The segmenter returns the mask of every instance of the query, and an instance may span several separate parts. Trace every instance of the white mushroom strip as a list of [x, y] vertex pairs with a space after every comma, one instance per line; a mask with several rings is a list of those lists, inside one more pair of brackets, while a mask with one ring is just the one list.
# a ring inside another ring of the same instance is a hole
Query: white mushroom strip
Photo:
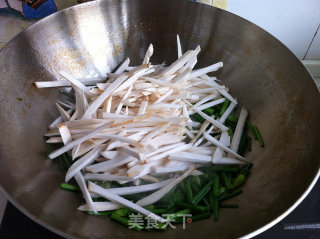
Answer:
[[178, 53], [178, 57], [179, 59], [182, 55], [182, 51], [180, 39], [179, 35], [177, 33], [177, 45]]
[[127, 172], [127, 176], [129, 177], [133, 177], [134, 179], [139, 178], [152, 172], [154, 167], [157, 167], [163, 164], [163, 160], [156, 160], [158, 161], [149, 162], [145, 164], [137, 164], [129, 169]]
[[127, 195], [145, 192], [152, 191], [156, 190], [163, 187], [175, 179], [168, 179], [163, 181], [150, 184], [147, 184], [139, 186], [132, 186], [128, 187], [112, 188], [106, 189], [106, 191], [117, 195]]
[[207, 155], [198, 154], [194, 153], [184, 152], [178, 152], [180, 153], [175, 153], [170, 155], [169, 158], [171, 160], [177, 160], [185, 162], [194, 163], [210, 163], [211, 160], [211, 156]]
[[190, 75], [191, 69], [192, 68], [188, 68], [184, 70], [183, 70], [181, 74], [178, 75], [171, 81], [176, 84], [181, 84], [185, 81], [186, 81], [188, 76]]
[[119, 87], [128, 77], [129, 76], [125, 74], [123, 75], [122, 75], [109, 86], [102, 94], [98, 96], [95, 101], [91, 103], [91, 104], [88, 108], [85, 113], [82, 117], [82, 119], [90, 119], [92, 116], [104, 101], [111, 95], [113, 91]]
[[233, 111], [236, 106], [237, 105], [233, 102], [232, 101], [226, 110], [218, 121], [223, 124], [232, 111]]
[[230, 148], [234, 151], [237, 152], [239, 147], [240, 140], [242, 135], [243, 129], [245, 125], [246, 119], [248, 115], [248, 111], [244, 108], [242, 108], [240, 114], [236, 127], [232, 140]]
[[125, 155], [124, 154], [119, 156], [104, 162], [99, 163], [91, 165], [86, 167], [86, 170], [93, 173], [104, 172], [109, 169], [109, 170], [114, 168], [128, 163], [134, 160], [135, 158], [131, 156]]
[[[61, 115], [53, 121], [49, 126], [49, 129], [53, 130], [58, 128], [56, 127], [61, 123], [63, 122], [62, 116]], [[71, 114], [73, 110], [71, 109], [70, 109], [66, 111], [68, 114], [69, 115]]]
[[213, 124], [215, 126], [223, 131], [227, 131], [228, 129], [227, 127], [222, 124], [218, 121], [211, 117], [207, 115], [201, 111], [197, 109], [195, 109], [196, 112], [206, 120]]
[[165, 76], [173, 74], [183, 66], [192, 56], [193, 51], [191, 50], [190, 50], [185, 53], [172, 64], [169, 67], [165, 68], [161, 74]]
[[[212, 163], [217, 163], [218, 161], [218, 159], [222, 158], [223, 154], [224, 154], [224, 150], [220, 147], [217, 147], [217, 148], [214, 153], [212, 157]], [[221, 141], [219, 142], [227, 147], [230, 146], [230, 137], [227, 132], [222, 132], [222, 134], [219, 141]]]
[[169, 89], [166, 93], [156, 100], [155, 103], [158, 103], [163, 101], [164, 100], [174, 92], [174, 90], [173, 89]]
[[195, 168], [196, 167], [193, 167], [189, 169], [183, 174], [179, 177], [174, 180], [162, 188], [146, 197], [136, 202], [138, 203], [135, 203], [142, 206], [146, 206], [154, 203], [158, 201], [169, 192], [178, 184], [191, 174]]
[[212, 156], [212, 154], [216, 151], [216, 147], [205, 147], [201, 146], [199, 147], [191, 147], [189, 150], [189, 152], [193, 153], [197, 153], [205, 155], [209, 155]]
[[102, 147], [97, 147], [79, 159], [74, 163], [71, 166], [68, 170], [66, 174], [65, 181], [67, 182], [77, 173], [87, 165], [92, 163], [96, 158], [98, 158], [101, 148]]
[[63, 143], [62, 137], [52, 137], [50, 138], [45, 142], [49, 144], [59, 143]]
[[106, 150], [102, 152], [101, 151], [101, 155], [107, 159], [111, 159], [118, 156], [119, 155], [119, 151], [114, 151]]
[[[114, 94], [115, 93], [119, 92], [128, 88], [138, 80], [141, 76], [152, 73], [154, 70], [155, 69], [150, 69], [148, 64], [146, 64], [138, 67], [128, 73], [129, 77], [116, 89], [114, 90]], [[149, 71], [148, 73], [146, 72]]]
[[60, 148], [53, 152], [49, 154], [49, 158], [51, 159], [55, 158], [64, 153], [68, 151], [73, 148], [73, 147], [78, 145], [90, 138], [94, 136], [94, 135], [98, 133], [102, 130], [111, 126], [112, 124], [112, 122], [111, 122], [103, 125], [90, 132], [90, 133], [83, 137], [73, 141]]
[[75, 175], [75, 179], [79, 186], [87, 204], [91, 210], [92, 211], [95, 213], [97, 213], [97, 211], [93, 203], [93, 201], [91, 197], [86, 184], [82, 174], [83, 173], [79, 172]]
[[207, 119], [202, 125], [198, 131], [196, 136], [192, 139], [190, 143], [192, 144], [198, 140], [198, 139], [210, 124], [210, 123]]
[[[117, 203], [111, 202], [93, 202], [93, 205], [91, 205], [95, 208], [97, 212], [102, 211], [109, 211], [118, 209], [123, 207], [122, 205]], [[92, 208], [87, 204], [85, 204], [78, 207], [78, 210], [83, 211], [92, 211]]]
[[[34, 85], [38, 88], [43, 88], [60, 87], [65, 87], [72, 86], [71, 82], [70, 82], [66, 80], [59, 80], [55, 81], [46, 81], [34, 82]], [[92, 86], [106, 81], [107, 80], [100, 77], [95, 77], [97, 78], [89, 78], [77, 79], [77, 81], [81, 82], [83, 85]]]
[[132, 86], [130, 86], [128, 90], [124, 96], [123, 97], [116, 110], [115, 114], [119, 114], [123, 106], [124, 102], [129, 96], [132, 90]]
[[99, 146], [106, 142], [108, 140], [102, 139], [90, 139], [92, 140], [88, 140], [81, 144], [78, 144], [80, 145], [74, 147], [72, 153], [72, 158], [73, 160], [78, 157], [83, 155], [84, 154], [85, 154], [91, 150], [98, 147]]
[[142, 64], [148, 64], [150, 60], [150, 58], [153, 54], [154, 48], [153, 50], [153, 46], [154, 45], [150, 44], [145, 56], [144, 60], [143, 60]]
[[[220, 89], [219, 92], [221, 94], [226, 98], [227, 98], [232, 102], [236, 104], [237, 104], [237, 100], [232, 97], [227, 91], [226, 89]], [[212, 85], [218, 87], [220, 87], [220, 85], [213, 80], [208, 75], [204, 74], [205, 75], [200, 76], [204, 79], [208, 80], [211, 84]]]
[[202, 110], [203, 110], [214, 106], [222, 103], [225, 101], [225, 98], [221, 98], [223, 99], [220, 99], [213, 101], [207, 103], [199, 106], [195, 109]]
[[155, 161], [166, 157], [170, 155], [171, 154], [185, 150], [191, 147], [190, 146], [189, 144], [185, 144], [180, 146], [164, 152], [151, 157], [149, 157], [145, 160], [148, 162]]
[[69, 121], [71, 117], [68, 112], [63, 109], [57, 102], [56, 105], [56, 106], [58, 110], [59, 111], [63, 121]]
[[115, 194], [109, 192], [105, 189], [91, 182], [89, 182], [88, 186], [90, 191], [99, 195], [114, 202], [116, 202], [132, 209], [138, 212], [161, 223], [163, 223], [168, 221], [159, 216], [134, 203], [133, 203], [130, 201]]
[[221, 62], [219, 62], [207, 67], [193, 71], [188, 78], [189, 79], [196, 78], [208, 73], [211, 72], [215, 71], [222, 67], [223, 67], [223, 63]]
[[94, 94], [89, 91], [91, 90], [79, 81], [75, 79], [70, 75], [67, 73], [63, 71], [61, 71], [58, 73], [66, 79], [66, 80], [70, 81], [70, 83], [74, 85], [79, 89], [89, 96], [93, 96]]
[[95, 173], [88, 173], [84, 175], [84, 179], [87, 180], [91, 180], [108, 181], [132, 181], [133, 179], [134, 178], [123, 176], [113, 175], [108, 172], [106, 173], [101, 174]]
[[155, 129], [156, 130], [152, 131], [143, 138], [140, 142], [143, 144], [147, 143], [150, 140], [161, 133], [167, 129], [170, 124], [171, 123], [167, 123], [165, 124], [159, 128]]
[[57, 103], [69, 109], [75, 109], [75, 105], [71, 102], [67, 101], [64, 102], [60, 100], [58, 100]]
[[120, 74], [124, 72], [128, 67], [130, 63], [130, 59], [127, 57], [120, 65], [114, 73], [116, 74]]
[[182, 166], [166, 167], [168, 166], [164, 167], [156, 167], [154, 170], [155, 173], [158, 174], [165, 174], [172, 173], [183, 172], [189, 169], [190, 167], [190, 165], [180, 165]]
[[178, 148], [177, 147], [185, 145], [185, 143], [181, 142], [180, 143], [172, 144], [171, 144], [167, 146], [165, 146], [156, 150], [157, 151], [154, 151], [146, 155], [147, 157], [151, 157], [155, 155], [169, 150], [174, 148]]
[[72, 141], [72, 137], [70, 132], [66, 124], [65, 123], [61, 123], [63, 124], [58, 125], [59, 132], [61, 136], [62, 140], [63, 143], [66, 144]]
[[229, 157], [220, 157], [222, 158], [218, 158], [215, 162], [217, 164], [237, 164], [235, 165], [242, 164], [246, 164], [247, 162], [237, 160], [237, 159]]
[[[198, 45], [194, 51], [193, 50], [193, 54], [191, 58], [182, 69], [184, 70], [189, 69], [190, 69], [190, 71], [193, 69], [197, 62], [197, 56], [201, 50], [200, 46]], [[196, 78], [195, 76], [194, 78]]]
[[226, 146], [224, 145], [219, 141], [213, 137], [208, 134], [209, 133], [204, 132], [204, 135], [206, 139], [222, 149], [236, 157], [236, 158], [246, 161], [244, 157], [241, 156]]
[[145, 175], [141, 177], [140, 178], [140, 179], [150, 182], [156, 183], [161, 181], [157, 178], [153, 176], [149, 175]]

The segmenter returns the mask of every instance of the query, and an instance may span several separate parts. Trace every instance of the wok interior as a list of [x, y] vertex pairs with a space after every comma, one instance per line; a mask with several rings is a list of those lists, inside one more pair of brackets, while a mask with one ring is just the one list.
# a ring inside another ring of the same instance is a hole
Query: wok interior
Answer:
[[[37, 23], [18, 36], [1, 51], [0, 58], [0, 127], [1, 131], [0, 166], [1, 187], [10, 200], [24, 212], [43, 225], [64, 236], [87, 238], [121, 238], [125, 237], [138, 238], [189, 238], [196, 233], [200, 239], [214, 234], [217, 238], [232, 238], [245, 235], [261, 227], [282, 214], [302, 195], [316, 175], [319, 167], [318, 157], [320, 150], [317, 144], [320, 140], [320, 129], [317, 125], [320, 119], [319, 102], [319, 93], [307, 71], [288, 49], [266, 32], [245, 20], [224, 11], [203, 5], [185, 1], [130, 0], [126, 1], [108, 1], [88, 3], [59, 12]], [[140, 64], [149, 44], [153, 43], [155, 52], [151, 60], [155, 64], [165, 61], [169, 64], [177, 58], [176, 37], [177, 32], [181, 38], [183, 50], [193, 49], [199, 44], [202, 49], [197, 67], [208, 65], [220, 61], [224, 61], [224, 68], [215, 74], [230, 88], [231, 94], [238, 98], [239, 104], [245, 106], [249, 111], [251, 121], [259, 127], [265, 142], [265, 148], [260, 148], [256, 140], [247, 158], [255, 164], [250, 177], [245, 186], [243, 195], [231, 200], [240, 204], [240, 209], [235, 210], [221, 209], [219, 222], [215, 222], [211, 219], [193, 223], [184, 230], [179, 226], [174, 230], [163, 232], [137, 232], [128, 230], [107, 218], [90, 216], [76, 210], [81, 201], [76, 195], [59, 189], [59, 185], [64, 179], [64, 174], [59, 168], [57, 162], [46, 159], [44, 133], [47, 129], [47, 125], [59, 115], [53, 104], [58, 96], [57, 90], [45, 89], [35, 89], [32, 85], [32, 81], [55, 80], [58, 70], [64, 70], [78, 78], [97, 75], [103, 76], [118, 65], [127, 55], [131, 60], [131, 65]], [[16, 97], [22, 97], [24, 101], [18, 101]]]

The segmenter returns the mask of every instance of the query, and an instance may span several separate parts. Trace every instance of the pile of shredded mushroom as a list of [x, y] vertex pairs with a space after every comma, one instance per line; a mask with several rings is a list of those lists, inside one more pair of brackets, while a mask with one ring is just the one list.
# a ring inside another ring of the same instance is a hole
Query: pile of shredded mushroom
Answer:
[[[75, 100], [57, 101], [56, 106], [61, 115], [49, 127], [49, 131], [44, 135], [48, 137], [47, 143], [63, 143], [64, 146], [50, 153], [49, 157], [53, 159], [68, 151], [74, 161], [68, 171], [65, 178], [66, 182], [73, 178], [77, 181], [86, 201], [79, 209], [85, 211], [101, 211], [112, 210], [123, 207], [128, 207], [162, 222], [166, 220], [142, 207], [152, 204], [159, 200], [184, 179], [188, 176], [202, 174], [195, 169], [213, 164], [243, 164], [247, 162], [243, 157], [237, 154], [240, 140], [248, 112], [242, 108], [234, 135], [231, 140], [224, 122], [237, 105], [237, 101], [228, 92], [228, 88], [220, 84], [217, 78], [208, 76], [224, 66], [222, 62], [217, 63], [204, 68], [194, 70], [201, 47], [182, 53], [179, 37], [177, 37], [178, 47], [178, 59], [169, 66], [151, 64], [150, 59], [153, 53], [153, 47], [151, 43], [141, 65], [132, 67], [129, 58], [125, 59], [113, 73], [108, 73], [106, 82], [96, 82], [77, 80], [64, 71], [59, 73], [66, 81], [34, 82], [38, 88], [49, 87], [73, 86]], [[227, 98], [232, 102], [221, 117], [217, 119], [204, 113], [203, 110], [223, 103]], [[129, 182], [133, 182], [132, 186], [106, 189], [94, 184], [91, 180], [108, 181], [116, 181], [122, 184]], [[134, 203], [120, 196], [151, 191], [150, 195]], [[189, 116], [196, 113], [205, 119], [203, 124], [191, 120]], [[111, 201], [105, 202], [93, 202], [91, 198], [101, 196]], [[160, 181], [158, 176], [168, 174], [168, 179]], [[212, 133], [221, 133], [213, 138]]]

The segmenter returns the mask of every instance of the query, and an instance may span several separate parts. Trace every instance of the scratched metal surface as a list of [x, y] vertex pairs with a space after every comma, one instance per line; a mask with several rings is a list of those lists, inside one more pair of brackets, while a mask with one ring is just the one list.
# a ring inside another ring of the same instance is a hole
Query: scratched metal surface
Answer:
[[[121, 1], [112, 0], [86, 3], [57, 13], [38, 22], [18, 36], [0, 51], [0, 187], [11, 202], [31, 218], [57, 233], [67, 237], [90, 238], [189, 238], [195, 235], [200, 239], [213, 235], [219, 238], [232, 238], [246, 235], [268, 224], [263, 230], [275, 223], [303, 194], [317, 175], [319, 167], [320, 141], [320, 110], [319, 91], [305, 68], [289, 50], [269, 34], [247, 21], [225, 11], [192, 2], [176, 0], [125, 0]], [[203, 50], [200, 56], [199, 66], [223, 60], [225, 66], [217, 75], [238, 99], [240, 104], [248, 108], [252, 122], [258, 125], [264, 138], [266, 147], [261, 149], [256, 143], [247, 158], [255, 163], [250, 179], [244, 188], [244, 194], [234, 199], [241, 205], [239, 210], [222, 210], [219, 222], [208, 220], [192, 223], [185, 231], [181, 227], [162, 233], [153, 232], [147, 233], [129, 231], [122, 226], [105, 218], [90, 216], [75, 210], [80, 201], [74, 194], [59, 190], [59, 185], [65, 177], [56, 162], [45, 159], [45, 144], [42, 136], [47, 126], [57, 115], [53, 104], [58, 95], [55, 90], [37, 90], [32, 85], [33, 81], [56, 79], [58, 70], [65, 70], [76, 77], [84, 77], [88, 75], [103, 75], [111, 70], [126, 56], [131, 57], [133, 66], [141, 61], [149, 43], [154, 43], [155, 55], [151, 60], [157, 64], [165, 58], [168, 64], [176, 58], [175, 36], [179, 32], [184, 50], [194, 48], [198, 43]], [[24, 101], [18, 101], [16, 97], [23, 97]]]

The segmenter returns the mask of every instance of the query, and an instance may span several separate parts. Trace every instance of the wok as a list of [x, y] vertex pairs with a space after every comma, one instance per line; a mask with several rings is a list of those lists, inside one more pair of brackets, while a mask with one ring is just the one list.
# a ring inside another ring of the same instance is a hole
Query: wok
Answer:
[[[0, 169], [1, 189], [10, 201], [24, 213], [40, 224], [65, 237], [92, 238], [189, 238], [195, 235], [199, 238], [207, 238], [213, 236], [220, 238], [251, 237], [267, 229], [279, 221], [297, 206], [311, 189], [319, 175], [320, 110], [319, 91], [305, 68], [289, 50], [271, 35], [255, 25], [237, 16], [219, 9], [200, 4], [178, 0], [111, 0], [86, 3], [70, 8], [52, 15], [36, 23], [18, 36], [4, 47], [0, 54], [0, 137], [1, 141], [0, 154]], [[220, 61], [224, 61], [224, 67], [217, 75], [237, 98], [240, 104], [248, 108], [251, 121], [259, 127], [265, 141], [265, 148], [260, 148], [255, 141], [252, 151], [246, 157], [254, 163], [252, 173], [244, 188], [244, 193], [233, 200], [239, 203], [240, 208], [236, 210], [222, 210], [219, 222], [215, 222], [211, 219], [192, 223], [184, 230], [180, 227], [164, 232], [140, 232], [130, 231], [108, 218], [91, 216], [76, 210], [81, 201], [75, 194], [58, 189], [59, 185], [64, 179], [64, 173], [59, 168], [57, 162], [46, 159], [44, 135], [48, 125], [57, 115], [54, 103], [58, 96], [57, 90], [43, 89], [35, 89], [32, 85], [32, 81], [51, 80], [58, 78], [58, 70], [64, 70], [76, 77], [81, 78], [90, 75], [104, 76], [127, 56], [131, 58], [132, 65], [140, 63], [149, 44], [153, 42], [155, 53], [151, 60], [155, 63], [160, 63], [165, 59], [168, 64], [176, 59], [176, 33], [180, 34], [183, 50], [194, 49], [199, 43], [202, 49], [199, 59], [198, 67]], [[19, 101], [16, 97], [22, 97], [24, 101]]]

